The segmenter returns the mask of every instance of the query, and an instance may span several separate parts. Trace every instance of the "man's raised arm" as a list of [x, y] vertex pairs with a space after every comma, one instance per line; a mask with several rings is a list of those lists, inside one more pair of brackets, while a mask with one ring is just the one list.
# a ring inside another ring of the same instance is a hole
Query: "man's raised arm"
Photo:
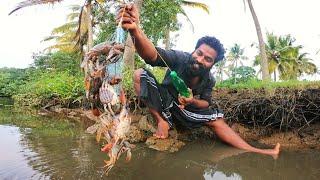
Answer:
[[119, 23], [122, 17], [122, 28], [129, 31], [136, 49], [138, 53], [146, 62], [147, 63], [155, 61], [157, 57], [157, 52], [154, 45], [153, 44], [147, 37], [141, 29], [138, 24], [139, 24], [139, 14], [138, 10], [136, 6], [132, 4], [128, 5], [123, 5], [118, 12], [117, 18], [117, 22]]

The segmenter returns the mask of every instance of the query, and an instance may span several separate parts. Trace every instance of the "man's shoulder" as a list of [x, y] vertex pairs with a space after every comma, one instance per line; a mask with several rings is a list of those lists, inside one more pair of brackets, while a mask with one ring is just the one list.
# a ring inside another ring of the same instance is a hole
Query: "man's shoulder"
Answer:
[[190, 57], [191, 55], [191, 53], [180, 50], [172, 49], [166, 50], [160, 47], [156, 47], [157, 51], [161, 54], [161, 53], [165, 53], [172, 56], [175, 56], [179, 58], [183, 58]]

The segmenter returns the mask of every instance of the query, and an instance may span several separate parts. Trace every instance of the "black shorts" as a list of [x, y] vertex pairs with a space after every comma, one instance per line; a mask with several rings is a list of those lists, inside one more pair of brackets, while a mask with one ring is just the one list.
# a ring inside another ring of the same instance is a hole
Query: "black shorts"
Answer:
[[177, 122], [188, 128], [192, 128], [204, 126], [207, 122], [216, 120], [218, 118], [223, 118], [224, 114], [221, 110], [209, 107], [204, 109], [194, 108], [188, 108], [188, 105], [184, 110], [178, 107], [177, 99], [172, 96], [168, 91], [168, 89], [159, 84], [151, 72], [144, 70], [140, 77], [140, 97], [147, 106], [160, 112], [164, 118], [169, 124], [172, 128], [174, 122]]

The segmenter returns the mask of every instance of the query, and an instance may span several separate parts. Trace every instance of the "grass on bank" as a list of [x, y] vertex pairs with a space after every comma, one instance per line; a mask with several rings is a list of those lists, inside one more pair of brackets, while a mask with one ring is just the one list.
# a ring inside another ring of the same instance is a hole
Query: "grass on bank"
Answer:
[[18, 88], [20, 88], [17, 94], [13, 96], [16, 104], [23, 106], [27, 106], [38, 107], [46, 105], [50, 100], [56, 100], [60, 104], [64, 106], [70, 106], [68, 105], [84, 95], [83, 77], [79, 75], [75, 76], [71, 75], [66, 72], [57, 72], [55, 73], [44, 73], [39, 75], [39, 77], [32, 81], [27, 82], [23, 85]]
[[315, 88], [320, 88], [320, 81], [303, 81], [293, 80], [278, 82], [268, 81], [270, 82], [265, 82], [260, 80], [254, 79], [250, 79], [250, 80], [243, 82], [233, 83], [235, 82], [231, 80], [227, 80], [216, 84], [216, 88], [219, 89], [234, 89], [238, 90], [243, 89], [259, 89], [266, 88], [270, 89], [281, 88], [300, 89]]

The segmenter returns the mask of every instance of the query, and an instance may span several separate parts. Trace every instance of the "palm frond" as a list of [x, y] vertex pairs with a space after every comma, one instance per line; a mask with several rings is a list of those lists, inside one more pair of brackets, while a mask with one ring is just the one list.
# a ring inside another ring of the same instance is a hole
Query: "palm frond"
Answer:
[[53, 29], [52, 31], [52, 35], [53, 34], [65, 33], [73, 29], [75, 30], [77, 28], [78, 24], [77, 22], [69, 22], [67, 23], [62, 25], [58, 27]]
[[47, 37], [46, 37], [40, 42], [49, 41], [50, 41], [50, 40], [58, 38], [60, 36], [52, 35]]
[[78, 12], [81, 8], [81, 6], [76, 4], [72, 5], [69, 6], [69, 7], [72, 12]]
[[23, 1], [19, 3], [18, 4], [9, 14], [10, 15], [14, 12], [20, 9], [25, 7], [37, 5], [42, 4], [50, 4], [48, 3], [53, 4], [61, 1], [63, 0], [25, 0], [27, 1]]
[[181, 15], [182, 14], [186, 17], [188, 22], [191, 24], [192, 31], [194, 34], [194, 26], [191, 20], [183, 9], [181, 9], [180, 13], [181, 11]]
[[245, 13], [246, 11], [246, 0], [243, 0], [244, 10]]
[[48, 47], [45, 49], [43, 50], [45, 51], [52, 52], [54, 50], [58, 50], [66, 52], [76, 52], [80, 51], [77, 47], [73, 46], [75, 45], [71, 43], [59, 43], [61, 44], [56, 44]]
[[74, 21], [78, 20], [79, 16], [79, 11], [81, 10], [77, 10], [77, 11], [71, 13], [67, 15], [67, 21]]
[[187, 1], [183, 0], [185, 1], [182, 1], [182, 5], [191, 7], [195, 8], [199, 8], [203, 10], [208, 14], [210, 14], [209, 8], [206, 4], [197, 2]]

